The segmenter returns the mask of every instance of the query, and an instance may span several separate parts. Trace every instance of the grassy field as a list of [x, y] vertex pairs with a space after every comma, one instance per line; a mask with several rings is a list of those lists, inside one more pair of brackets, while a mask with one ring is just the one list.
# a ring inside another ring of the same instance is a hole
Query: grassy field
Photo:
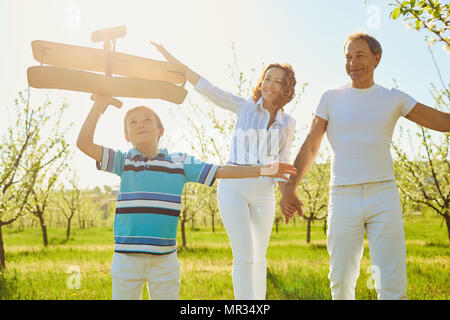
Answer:
[[[39, 229], [30, 229], [19, 232], [11, 229], [4, 229], [7, 269], [0, 276], [0, 299], [111, 299], [111, 280], [109, 272], [113, 253], [112, 227], [74, 230], [74, 234], [69, 241], [65, 241], [65, 229], [49, 229], [49, 248], [43, 248]], [[331, 299], [327, 275], [329, 270], [326, 240], [322, 225], [313, 226], [311, 244], [306, 244], [306, 229], [304, 223], [296, 226], [281, 226], [278, 233], [273, 230], [268, 253], [267, 299]], [[450, 249], [446, 229], [438, 218], [408, 217], [405, 221], [406, 242], [407, 248], [408, 295], [410, 299], [450, 299]], [[233, 299], [233, 293], [231, 273], [232, 265], [232, 255], [227, 235], [222, 228], [213, 233], [210, 229], [203, 228], [193, 231], [188, 228], [188, 248], [179, 250], [178, 254], [181, 266], [181, 284], [180, 299]], [[364, 254], [361, 264], [361, 272], [356, 289], [356, 299], [376, 299], [376, 291], [367, 287], [368, 271], [370, 264], [368, 245], [366, 241]], [[67, 280], [75, 274], [70, 274], [70, 266], [77, 266], [81, 272], [79, 289], [68, 289]], [[146, 292], [143, 288], [144, 298], [148, 298]]]

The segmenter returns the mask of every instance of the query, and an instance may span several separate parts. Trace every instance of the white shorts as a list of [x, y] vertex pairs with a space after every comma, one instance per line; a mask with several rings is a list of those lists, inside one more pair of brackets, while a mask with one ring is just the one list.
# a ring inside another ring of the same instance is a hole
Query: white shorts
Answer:
[[112, 282], [112, 300], [138, 300], [142, 299], [143, 284], [147, 281], [147, 288], [150, 299], [157, 300], [176, 300], [179, 298], [180, 280], [180, 269], [176, 251], [166, 255], [156, 255], [141, 253], [114, 253], [111, 270]]

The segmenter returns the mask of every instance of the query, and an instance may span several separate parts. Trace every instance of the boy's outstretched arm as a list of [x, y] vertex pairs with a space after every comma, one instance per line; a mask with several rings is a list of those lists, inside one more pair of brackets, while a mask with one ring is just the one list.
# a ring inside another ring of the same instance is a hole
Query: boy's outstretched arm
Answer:
[[100, 116], [104, 111], [113, 97], [108, 96], [104, 96], [96, 95], [96, 99], [82, 127], [78, 136], [77, 143], [77, 147], [84, 153], [92, 158], [97, 161], [101, 161], [102, 155], [102, 147], [98, 145], [93, 142], [94, 133], [97, 125], [98, 120]]
[[287, 174], [294, 176], [297, 172], [294, 166], [290, 164], [286, 163], [274, 163], [269, 166], [250, 166], [228, 165], [222, 166], [217, 170], [215, 178], [220, 179], [231, 179], [246, 178], [253, 177], [266, 176], [274, 178], [280, 178], [289, 181], [289, 179], [284, 175]]

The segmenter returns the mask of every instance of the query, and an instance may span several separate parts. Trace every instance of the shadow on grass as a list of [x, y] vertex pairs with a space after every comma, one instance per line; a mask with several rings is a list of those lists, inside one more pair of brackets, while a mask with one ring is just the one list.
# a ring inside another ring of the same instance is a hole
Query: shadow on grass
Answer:
[[293, 283], [286, 283], [282, 275], [278, 275], [269, 268], [267, 270], [267, 281], [271, 284], [273, 288], [277, 289], [279, 291], [279, 295], [278, 299], [283, 300], [296, 300], [300, 298], [300, 287], [304, 284], [300, 282], [292, 284]]
[[201, 246], [196, 247], [179, 247], [177, 250], [179, 258], [180, 257], [200, 259], [209, 258], [211, 259], [216, 258], [227, 258], [232, 259], [231, 249], [227, 248], [212, 248]]
[[49, 240], [49, 244], [58, 245], [67, 244], [73, 242], [74, 238], [68, 238], [70, 239], [64, 238], [52, 238]]
[[426, 242], [425, 246], [429, 247], [446, 248], [448, 249], [450, 246], [450, 244], [447, 242], [437, 241], [439, 242], [433, 241], [429, 242]]
[[331, 299], [331, 293], [329, 289], [329, 281], [327, 275], [327, 271], [315, 270], [309, 270], [302, 268], [299, 269], [295, 268], [288, 274], [268, 268], [267, 273], [268, 288], [271, 287], [271, 290], [275, 291], [270, 299], [291, 300], [327, 300]]
[[10, 300], [14, 298], [12, 295], [13, 292], [17, 292], [18, 285], [19, 279], [16, 271], [11, 272], [6, 268], [5, 270], [1, 271], [0, 272], [0, 300]]
[[10, 256], [13, 260], [17, 260], [28, 258], [39, 257], [39, 259], [49, 254], [48, 247], [46, 247], [42, 246], [42, 248], [36, 249], [32, 249], [21, 251], [10, 253], [6, 253], [9, 258]]
[[325, 244], [311, 244], [311, 248], [315, 250], [327, 250], [327, 245]]

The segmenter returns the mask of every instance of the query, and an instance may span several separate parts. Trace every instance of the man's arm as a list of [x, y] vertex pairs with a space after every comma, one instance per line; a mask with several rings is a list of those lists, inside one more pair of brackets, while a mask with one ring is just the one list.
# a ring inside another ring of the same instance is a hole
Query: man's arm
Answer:
[[450, 113], [444, 112], [438, 110], [427, 106], [420, 103], [417, 103], [409, 113], [405, 117], [409, 120], [414, 122], [424, 127], [434, 130], [442, 132], [450, 132]]
[[77, 146], [81, 151], [95, 160], [100, 162], [102, 157], [102, 147], [94, 143], [93, 140], [94, 134], [97, 124], [99, 118], [112, 99], [112, 97], [104, 96], [96, 96], [96, 99], [82, 127], [78, 136], [77, 142]]
[[230, 165], [226, 165], [222, 166], [218, 169], [215, 177], [218, 179], [231, 179], [246, 178], [253, 177], [266, 176], [274, 178], [281, 178], [287, 181], [289, 181], [285, 174], [296, 175], [296, 170], [291, 164], [285, 163], [275, 163], [270, 166], [266, 167], [262, 166], [248, 166]]
[[285, 184], [281, 205], [282, 210], [286, 217], [286, 223], [293, 216], [296, 210], [302, 217], [303, 213], [301, 208], [302, 202], [297, 198], [296, 191], [298, 185], [312, 165], [319, 151], [322, 140], [325, 133], [328, 121], [316, 116], [314, 117], [309, 133], [306, 139], [296, 157], [294, 164], [294, 166], [297, 170], [297, 175], [291, 179], [288, 183]]

